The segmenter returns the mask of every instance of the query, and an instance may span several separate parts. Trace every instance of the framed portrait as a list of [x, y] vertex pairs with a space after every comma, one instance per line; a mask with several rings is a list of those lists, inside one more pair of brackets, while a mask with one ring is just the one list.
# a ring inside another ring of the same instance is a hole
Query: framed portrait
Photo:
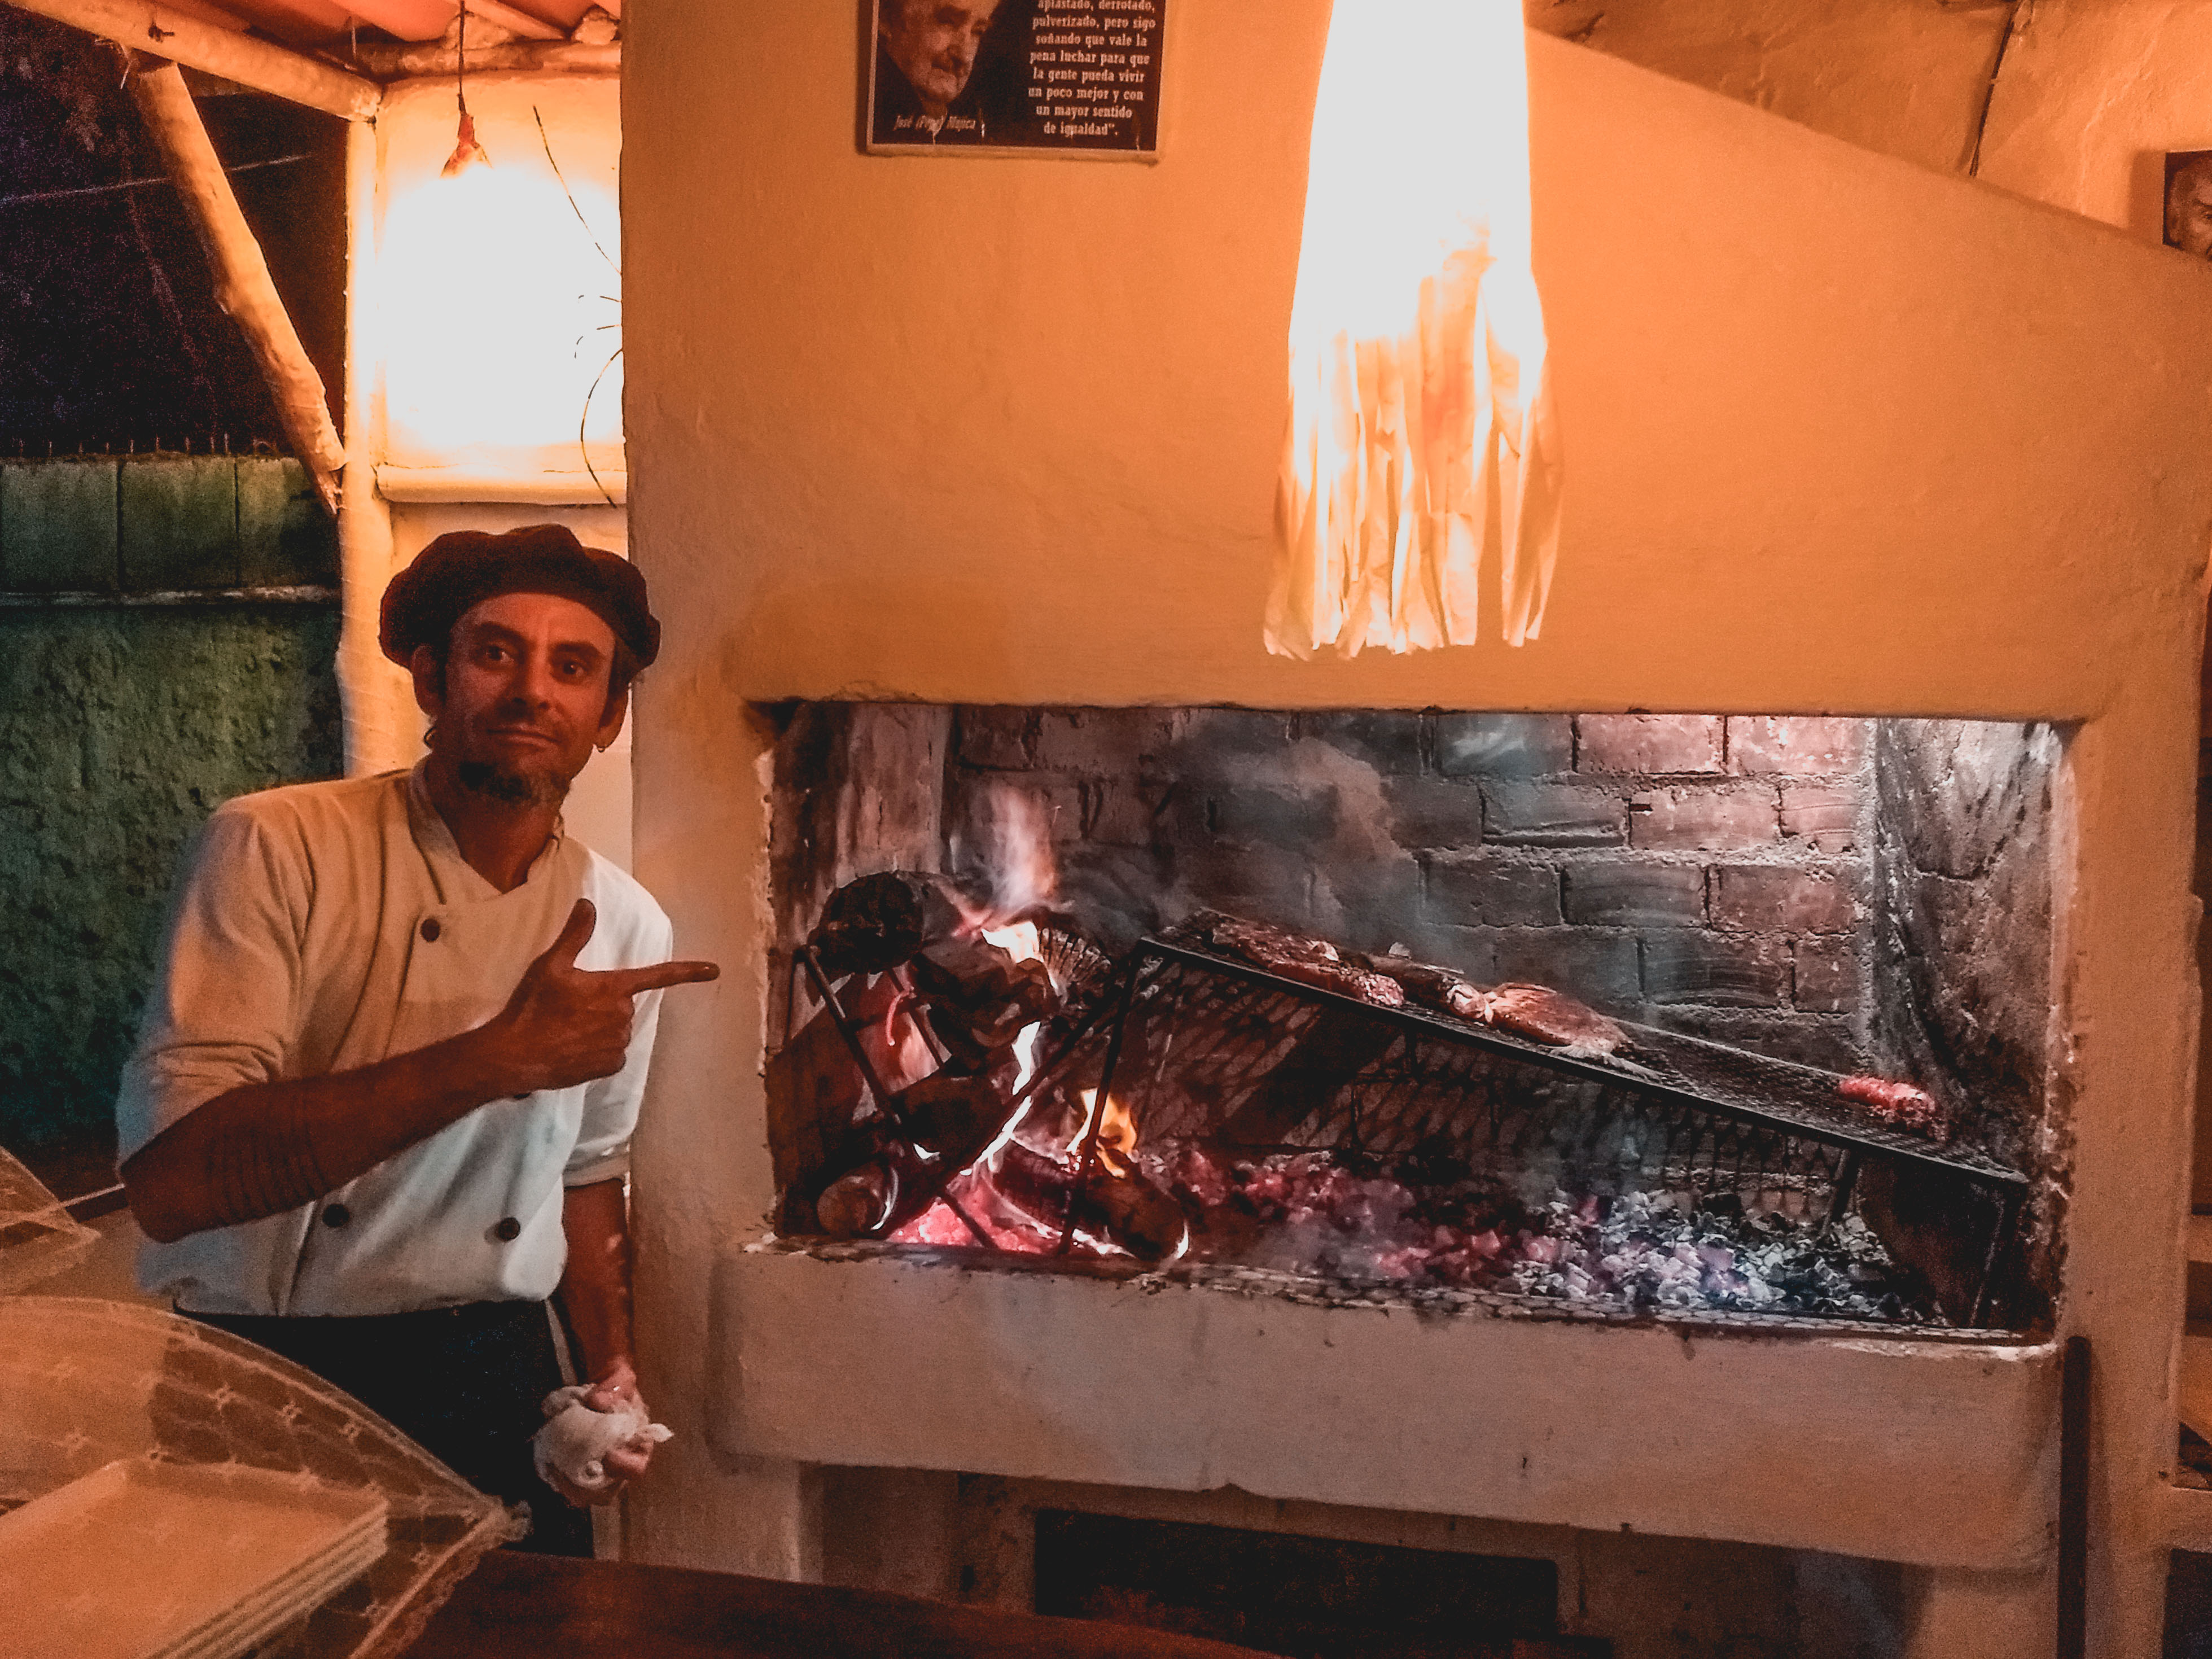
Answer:
[[2201, 258], [2212, 258], [2212, 149], [2166, 153], [2162, 238], [2166, 244]]
[[1046, 154], [1140, 160], [1158, 159], [1165, 0], [872, 0], [869, 64], [863, 114], [866, 149], [878, 155]]

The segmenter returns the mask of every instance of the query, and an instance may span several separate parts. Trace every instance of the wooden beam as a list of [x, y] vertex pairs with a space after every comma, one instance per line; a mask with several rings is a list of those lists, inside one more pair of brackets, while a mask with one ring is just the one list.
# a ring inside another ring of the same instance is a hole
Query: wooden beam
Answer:
[[[466, 70], [470, 75], [498, 71], [562, 72], [613, 75], [621, 71], [621, 44], [593, 45], [570, 42], [514, 40], [483, 47], [472, 45], [467, 53]], [[405, 77], [453, 76], [460, 66], [456, 50], [441, 42], [406, 43], [361, 43], [356, 60], [372, 75], [388, 81]]]
[[261, 370], [284, 429], [325, 507], [335, 515], [337, 505], [337, 472], [344, 464], [344, 452], [329, 413], [323, 383], [305, 352], [177, 65], [137, 53], [129, 82], [135, 100], [207, 252], [219, 305], [238, 325]]
[[5, 0], [17, 9], [42, 15], [131, 47], [218, 76], [259, 91], [351, 120], [373, 119], [383, 95], [377, 84], [288, 49], [191, 16], [156, 0]]
[[[465, 0], [466, 9], [472, 17], [501, 27], [519, 39], [547, 41], [566, 40], [566, 32], [501, 0]], [[461, 5], [456, 4], [457, 17]]]

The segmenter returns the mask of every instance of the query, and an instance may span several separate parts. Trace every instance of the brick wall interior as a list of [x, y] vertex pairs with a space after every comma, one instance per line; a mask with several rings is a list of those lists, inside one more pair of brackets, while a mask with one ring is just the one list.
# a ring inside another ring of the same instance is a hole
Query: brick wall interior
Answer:
[[1210, 904], [1377, 953], [1396, 945], [1487, 982], [1522, 978], [1551, 984], [1617, 1013], [1840, 1069], [1864, 1062], [1873, 801], [1869, 724], [1853, 720], [1373, 712], [1296, 714], [1244, 710], [1038, 710], [964, 708], [957, 711], [945, 822], [955, 869], [975, 857], [977, 816], [994, 788], [1012, 787], [1047, 802], [1074, 912], [1118, 942]]
[[774, 854], [781, 955], [804, 938], [828, 892], [858, 874], [896, 866], [987, 878], [993, 797], [1009, 790], [1040, 804], [1055, 847], [1063, 909], [1112, 951], [1210, 905], [1380, 953], [1397, 945], [1486, 982], [1521, 978], [1550, 984], [1620, 1015], [1832, 1069], [1909, 1077], [1937, 1091], [1991, 1152], [2022, 1157], [2039, 1113], [2051, 902], [2051, 784], [2063, 745], [2052, 727], [1948, 720], [1383, 711], [1291, 713], [1219, 708], [1122, 709], [815, 704], [782, 708]]

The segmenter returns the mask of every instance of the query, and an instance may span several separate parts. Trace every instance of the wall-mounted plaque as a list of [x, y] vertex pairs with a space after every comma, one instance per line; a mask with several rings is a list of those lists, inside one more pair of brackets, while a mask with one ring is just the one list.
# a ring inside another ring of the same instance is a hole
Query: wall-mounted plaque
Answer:
[[1157, 157], [1165, 0], [873, 0], [873, 39], [865, 124], [867, 149], [874, 154], [1045, 153], [1150, 160]]
[[2212, 257], [2212, 150], [2168, 152], [2165, 157], [2164, 242], [2200, 258]]

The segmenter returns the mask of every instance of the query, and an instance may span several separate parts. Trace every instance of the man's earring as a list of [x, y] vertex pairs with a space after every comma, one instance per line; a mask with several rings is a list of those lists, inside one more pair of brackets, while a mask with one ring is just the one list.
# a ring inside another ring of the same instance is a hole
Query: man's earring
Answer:
[[424, 747], [428, 749], [433, 746], [437, 729], [437, 722], [434, 720], [426, 725], [422, 739]]

